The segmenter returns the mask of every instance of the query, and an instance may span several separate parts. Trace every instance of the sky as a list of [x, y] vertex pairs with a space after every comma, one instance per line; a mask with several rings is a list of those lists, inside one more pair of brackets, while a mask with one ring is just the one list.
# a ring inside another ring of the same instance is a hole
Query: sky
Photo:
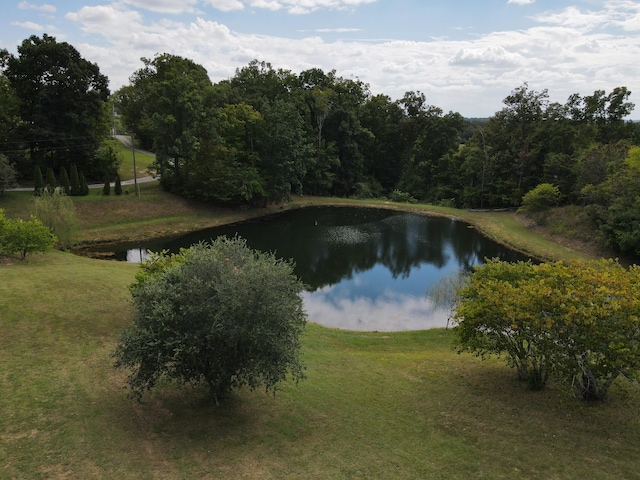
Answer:
[[622, 85], [632, 91], [631, 101], [639, 105], [630, 118], [640, 118], [640, 1], [624, 0], [176, 0], [67, 0], [42, 3], [38, 0], [1, 0], [0, 45], [16, 55], [18, 45], [31, 36], [45, 33], [74, 46], [85, 59], [98, 64], [100, 71], [109, 78], [111, 92], [129, 83], [130, 76], [143, 65], [139, 58], [168, 53], [188, 58], [205, 67], [214, 83], [229, 78], [255, 58], [296, 74], [313, 67], [368, 84], [372, 95], [385, 94], [393, 100], [402, 98], [406, 91], [422, 91], [428, 104], [469, 117], [489, 117], [502, 108], [505, 96], [526, 82], [532, 91], [548, 90], [550, 100], [564, 103], [571, 94], [590, 95], [597, 90], [609, 92]]

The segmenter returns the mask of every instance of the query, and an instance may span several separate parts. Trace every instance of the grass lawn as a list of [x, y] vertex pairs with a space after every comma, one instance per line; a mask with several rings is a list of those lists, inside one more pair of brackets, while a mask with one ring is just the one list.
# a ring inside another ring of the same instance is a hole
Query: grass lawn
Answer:
[[112, 370], [110, 356], [118, 336], [131, 317], [127, 285], [132, 282], [137, 267], [130, 264], [88, 259], [57, 251], [21, 261], [11, 259], [1, 266], [0, 301], [0, 439], [0, 478], [106, 478], [131, 479], [158, 478], [337, 479], [346, 478], [453, 479], [457, 478], [602, 479], [638, 478], [640, 467], [640, 395], [621, 379], [616, 382], [606, 403], [587, 404], [575, 399], [566, 390], [553, 386], [541, 392], [531, 392], [515, 379], [515, 373], [497, 360], [485, 361], [451, 351], [451, 331], [437, 330], [388, 334], [337, 331], [310, 324], [302, 342], [308, 378], [297, 386], [287, 384], [275, 397], [259, 391], [240, 390], [219, 408], [205, 403], [205, 391], [167, 387], [144, 397], [142, 403], [130, 402], [123, 387], [125, 373]]

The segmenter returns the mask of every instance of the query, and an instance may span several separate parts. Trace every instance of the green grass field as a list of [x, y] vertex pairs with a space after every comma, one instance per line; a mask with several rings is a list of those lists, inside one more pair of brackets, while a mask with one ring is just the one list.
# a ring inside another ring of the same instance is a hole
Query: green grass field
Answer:
[[112, 369], [110, 355], [120, 332], [131, 317], [127, 285], [132, 282], [137, 267], [129, 264], [87, 259], [67, 253], [57, 252], [0, 265], [0, 339], [0, 478], [108, 478], [129, 479], [176, 478], [344, 479], [353, 478], [445, 479], [460, 478], [572, 478], [636, 479], [640, 470], [640, 394], [623, 380], [617, 381], [606, 403], [587, 404], [573, 398], [569, 392], [556, 386], [534, 393], [515, 380], [515, 373], [497, 360], [483, 361], [470, 355], [457, 355], [451, 348], [451, 331], [441, 330], [389, 334], [335, 331], [310, 324], [302, 342], [308, 378], [297, 386], [285, 384], [275, 397], [260, 391], [241, 390], [219, 408], [205, 403], [206, 391], [165, 387], [135, 403], [126, 398], [123, 373]]
[[[516, 380], [516, 374], [498, 359], [486, 360], [453, 352], [451, 330], [393, 333], [370, 333], [330, 330], [310, 323], [302, 340], [307, 379], [297, 386], [285, 384], [275, 397], [260, 391], [239, 390], [219, 408], [206, 403], [206, 392], [167, 385], [137, 403], [128, 400], [124, 387], [126, 373], [113, 370], [111, 355], [119, 335], [132, 317], [128, 288], [137, 270], [135, 265], [91, 259], [58, 252], [27, 257], [26, 263], [14, 258], [0, 258], [0, 478], [15, 479], [475, 479], [627, 479], [640, 478], [640, 396], [637, 386], [618, 378], [606, 402], [589, 404], [575, 399], [567, 388], [556, 385], [534, 393]], [[265, 210], [237, 212], [213, 208], [177, 198], [160, 191], [157, 185], [144, 185], [140, 198], [130, 195], [104, 197], [98, 193], [74, 199], [81, 229], [79, 241], [87, 242], [168, 234], [204, 227], [289, 208], [345, 201], [307, 198]], [[357, 204], [412, 209], [464, 219], [503, 242], [548, 258], [581, 257], [578, 252], [562, 247], [527, 229], [510, 214], [490, 214], [374, 202], [353, 202]], [[28, 215], [31, 194], [11, 191], [0, 202], [8, 216]]]

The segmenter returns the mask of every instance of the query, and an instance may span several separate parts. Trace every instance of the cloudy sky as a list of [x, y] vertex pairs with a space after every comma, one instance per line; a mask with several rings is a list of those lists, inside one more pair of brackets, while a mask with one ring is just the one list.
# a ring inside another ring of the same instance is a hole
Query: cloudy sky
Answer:
[[3, 0], [0, 24], [0, 46], [15, 54], [17, 45], [30, 36], [46, 33], [75, 46], [84, 58], [96, 63], [109, 78], [112, 91], [128, 83], [129, 76], [142, 65], [139, 58], [167, 52], [189, 58], [204, 66], [214, 82], [231, 77], [254, 58], [296, 73], [314, 67], [366, 82], [373, 94], [385, 94], [395, 100], [410, 90], [423, 92], [432, 105], [470, 117], [488, 117], [502, 108], [502, 99], [526, 81], [533, 90], [548, 89], [551, 100], [563, 103], [572, 92], [587, 96], [599, 88], [609, 92], [616, 86], [627, 86], [633, 93], [631, 98], [638, 106], [632, 117], [640, 119], [640, 2], [634, 0], [194, 0], [67, 0], [63, 1]]

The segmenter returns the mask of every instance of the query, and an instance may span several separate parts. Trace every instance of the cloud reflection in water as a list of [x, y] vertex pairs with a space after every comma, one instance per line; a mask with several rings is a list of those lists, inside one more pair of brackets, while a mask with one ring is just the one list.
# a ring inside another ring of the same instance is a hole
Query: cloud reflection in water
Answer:
[[447, 326], [448, 311], [434, 308], [431, 301], [425, 296], [419, 297], [387, 289], [379, 295], [372, 298], [363, 296], [351, 295], [338, 284], [311, 292], [303, 292], [304, 305], [307, 312], [309, 321], [320, 324], [326, 327], [360, 331], [383, 331], [390, 332], [397, 331], [420, 330]]

